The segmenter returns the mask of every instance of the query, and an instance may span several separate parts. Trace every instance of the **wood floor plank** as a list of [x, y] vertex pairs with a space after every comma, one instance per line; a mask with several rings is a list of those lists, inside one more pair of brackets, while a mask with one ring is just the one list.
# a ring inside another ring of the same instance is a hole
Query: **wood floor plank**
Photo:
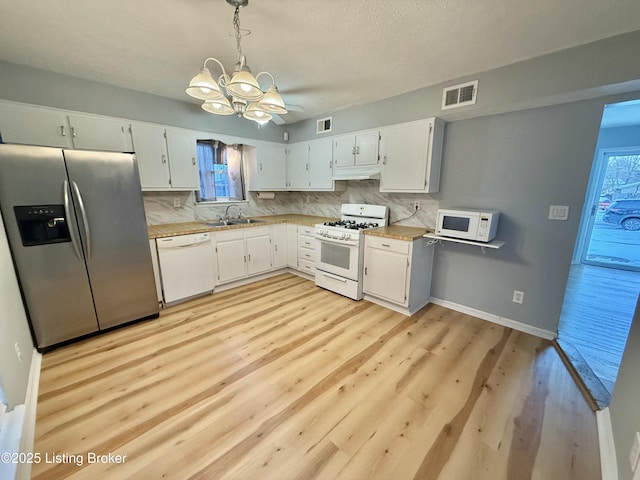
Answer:
[[[36, 426], [35, 452], [74, 454], [85, 462], [44, 462], [33, 466], [33, 479], [112, 479], [143, 478], [239, 480], [250, 479], [464, 479], [597, 479], [599, 468], [595, 418], [555, 352], [546, 341], [431, 304], [409, 318], [365, 301], [355, 302], [317, 287], [311, 282], [286, 274], [170, 307], [156, 320], [136, 324], [44, 354]], [[86, 463], [91, 453], [127, 455], [124, 463]]]

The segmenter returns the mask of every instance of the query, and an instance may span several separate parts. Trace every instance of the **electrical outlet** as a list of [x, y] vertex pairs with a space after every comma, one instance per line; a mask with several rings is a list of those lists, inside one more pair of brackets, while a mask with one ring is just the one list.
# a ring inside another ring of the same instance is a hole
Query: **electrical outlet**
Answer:
[[15, 352], [19, 361], [21, 362], [22, 360], [22, 355], [18, 342], [15, 342], [14, 346]]
[[414, 210], [418, 210], [420, 207], [420, 202], [418, 201], [414, 201]]
[[311, 198], [308, 194], [305, 198], [305, 203], [309, 204], [311, 200]]
[[179, 197], [175, 197], [177, 198], [173, 198], [173, 204], [174, 208], [179, 208], [181, 206], [181, 202]]
[[512, 300], [514, 303], [523, 304], [524, 297], [524, 293], [525, 292], [521, 291], [514, 290]]
[[631, 467], [632, 472], [638, 468], [638, 459], [640, 456], [640, 432], [636, 432], [629, 456]]

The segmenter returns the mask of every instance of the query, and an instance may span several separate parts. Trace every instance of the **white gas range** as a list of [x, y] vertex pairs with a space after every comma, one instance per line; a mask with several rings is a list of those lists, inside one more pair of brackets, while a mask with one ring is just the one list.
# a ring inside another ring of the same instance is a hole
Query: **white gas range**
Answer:
[[315, 283], [319, 286], [356, 300], [363, 299], [362, 276], [363, 271], [364, 241], [363, 229], [375, 228], [388, 225], [388, 208], [384, 206], [361, 204], [343, 204], [341, 208], [341, 217], [340, 221], [315, 224], [315, 236], [318, 241], [316, 252], [316, 265]]

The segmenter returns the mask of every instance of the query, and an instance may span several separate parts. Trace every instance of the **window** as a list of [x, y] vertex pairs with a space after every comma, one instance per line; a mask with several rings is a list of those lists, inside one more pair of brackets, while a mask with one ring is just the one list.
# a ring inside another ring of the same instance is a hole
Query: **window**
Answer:
[[200, 181], [200, 189], [197, 195], [197, 202], [218, 202], [241, 201], [246, 199], [245, 192], [242, 153], [242, 145], [228, 145], [218, 140], [197, 140]]

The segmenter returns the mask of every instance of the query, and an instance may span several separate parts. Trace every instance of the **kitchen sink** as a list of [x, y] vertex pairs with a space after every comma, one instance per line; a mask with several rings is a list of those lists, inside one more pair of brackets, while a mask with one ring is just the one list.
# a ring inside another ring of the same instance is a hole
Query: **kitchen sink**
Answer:
[[232, 220], [227, 223], [232, 224], [248, 224], [261, 223], [265, 221], [263, 220], [254, 219], [250, 218], [245, 218], [247, 219], [242, 219]]
[[250, 224], [259, 223], [263, 223], [264, 220], [253, 219], [249, 218], [242, 218], [240, 219], [236, 219], [232, 220], [215, 222], [206, 223], [204, 224], [210, 227], [219, 227], [237, 225]]

